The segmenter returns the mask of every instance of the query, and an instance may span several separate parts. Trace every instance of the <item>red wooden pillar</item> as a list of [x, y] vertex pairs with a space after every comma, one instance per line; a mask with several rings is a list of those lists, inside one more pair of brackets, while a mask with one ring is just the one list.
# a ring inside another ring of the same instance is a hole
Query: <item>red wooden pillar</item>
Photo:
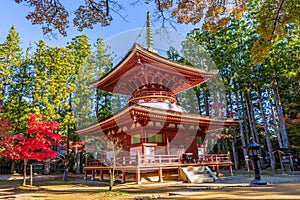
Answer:
[[162, 175], [162, 167], [159, 167], [158, 171], [159, 181], [159, 182], [163, 182]]
[[123, 169], [122, 172], [122, 182], [123, 184], [126, 180], [126, 170]]
[[87, 180], [87, 171], [89, 170], [85, 169], [84, 181], [86, 178]]
[[[212, 170], [216, 170], [215, 167], [215, 165], [210, 166], [212, 167]], [[211, 162], [210, 160], [209, 162]]]
[[136, 171], [136, 182], [137, 184], [141, 184], [141, 179], [140, 166], [139, 168], [140, 164], [140, 158], [139, 151], [137, 151], [136, 154], [136, 168], [137, 166]]
[[141, 178], [140, 169], [141, 168], [137, 167], [136, 172], [136, 182], [137, 184], [141, 184]]
[[165, 136], [166, 140], [166, 145], [167, 143], [166, 147], [167, 155], [170, 155], [170, 144], [168, 135], [166, 132]]
[[92, 175], [91, 180], [94, 180], [95, 176], [95, 171], [96, 170], [92, 169]]
[[232, 177], [233, 175], [233, 173], [232, 164], [229, 164], [229, 171], [231, 175]]
[[104, 170], [100, 169], [100, 176], [99, 180], [102, 181], [103, 181], [103, 171]]
[[181, 180], [181, 167], [179, 165], [178, 170], [178, 180]]

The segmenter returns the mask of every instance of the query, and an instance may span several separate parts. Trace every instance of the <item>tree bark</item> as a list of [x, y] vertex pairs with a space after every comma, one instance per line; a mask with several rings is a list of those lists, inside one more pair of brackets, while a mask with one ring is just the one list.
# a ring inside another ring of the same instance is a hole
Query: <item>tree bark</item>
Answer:
[[267, 120], [265, 114], [265, 112], [263, 106], [261, 94], [261, 92], [257, 85], [256, 88], [258, 96], [259, 104], [260, 107], [262, 120], [264, 129], [266, 136], [267, 148], [269, 153], [270, 159], [270, 163], [272, 171], [275, 171], [275, 161], [274, 156], [272, 152], [273, 152], [272, 144], [271, 142], [269, 130], [267, 126]]
[[213, 95], [212, 93], [213, 99], [213, 103], [212, 107], [213, 115], [214, 117], [218, 117], [219, 116], [218, 107], [219, 102], [218, 99], [217, 95], [217, 91], [213, 91]]
[[[251, 96], [250, 98], [250, 93], [247, 92], [246, 95], [247, 98], [246, 103], [248, 110], [249, 124], [250, 122], [251, 133], [252, 138], [260, 145], [260, 141], [258, 135], [258, 133], [256, 127], [256, 121], [254, 115], [254, 111]], [[260, 159], [259, 168], [261, 168], [261, 166], [264, 166], [264, 162], [263, 159]], [[259, 156], [260, 157], [262, 157], [261, 149], [258, 150]]]
[[81, 162], [80, 155], [80, 151], [79, 153], [77, 146], [76, 149], [76, 174], [79, 174], [80, 172]]
[[23, 176], [23, 186], [26, 186], [26, 179], [27, 173], [26, 175], [27, 167], [27, 159], [24, 159], [24, 163]]
[[[240, 133], [241, 140], [243, 153], [245, 160], [247, 156], [248, 156], [246, 148], [246, 142], [244, 133], [243, 128], [243, 124], [244, 123], [240, 122], [240, 127], [239, 125]], [[237, 110], [237, 115], [239, 119], [242, 119], [242, 113], [240, 112], [239, 99], [238, 91], [236, 89], [235, 94]], [[244, 110], [244, 108], [242, 95], [241, 93], [241, 105], [243, 112]], [[245, 124], [246, 122], [246, 118], [245, 114], [243, 114], [244, 122]], [[247, 133], [246, 135], [248, 136], [248, 130], [246, 125], [245, 127], [245, 131], [246, 129]], [[244, 111], [243, 113], [245, 113]]]
[[232, 151], [234, 162], [234, 166], [237, 171], [239, 167], [238, 154], [236, 148], [236, 128], [233, 128], [232, 135]]
[[197, 87], [193, 88], [193, 89], [196, 95], [198, 106], [200, 116], [201, 114], [201, 99], [200, 94], [201, 96], [201, 91], [199, 87]]
[[217, 151], [219, 154], [222, 150], [221, 151], [222, 138], [218, 140], [220, 141], [218, 142], [217, 143]]
[[270, 104], [271, 109], [269, 110], [271, 110], [271, 114], [273, 119], [275, 131], [277, 135], [277, 139], [279, 147], [279, 148], [283, 148], [283, 145], [280, 133], [278, 126], [277, 119], [276, 121], [277, 117], [276, 119], [274, 108], [272, 99], [269, 89], [267, 89], [268, 97]]
[[30, 186], [34, 185], [33, 184], [33, 167], [31, 163], [30, 165]]
[[117, 146], [117, 142], [115, 143], [112, 141], [110, 141], [111, 148], [113, 152], [113, 158], [111, 158], [111, 162], [110, 177], [109, 191], [110, 191], [114, 188], [113, 187], [115, 180], [115, 174], [116, 164], [117, 158], [118, 154], [117, 156], [118, 149], [115, 148], [119, 148]]
[[204, 104], [205, 110], [205, 115], [208, 116], [209, 116], [209, 108], [208, 95], [209, 97], [207, 89], [204, 88], [203, 91]]
[[249, 106], [250, 120], [251, 118], [250, 124], [251, 122], [253, 130], [254, 134], [253, 132], [254, 137], [253, 137], [257, 143], [261, 143], [259, 141], [258, 132], [256, 126], [256, 120], [254, 114], [254, 110], [251, 97], [250, 95], [251, 94], [247, 92], [247, 95]]
[[[234, 166], [236, 170], [239, 168], [238, 154], [236, 146], [236, 128], [231, 128], [232, 136], [231, 143], [232, 147], [232, 151], [234, 163]], [[232, 96], [233, 95], [229, 94], [229, 101], [228, 99], [229, 107], [229, 116], [227, 116], [233, 118], [233, 109]], [[238, 108], [238, 98], [236, 98], [236, 103]], [[239, 108], [237, 109], [238, 111], [239, 113]]]
[[[249, 98], [247, 94], [244, 94], [245, 98], [246, 97], [245, 101], [247, 116], [250, 129], [251, 136], [254, 140], [255, 138], [253, 126], [252, 119], [250, 112], [249, 100], [248, 102]], [[249, 143], [249, 140], [246, 142]]]
[[15, 173], [15, 160], [12, 160], [11, 164], [11, 168], [10, 173], [13, 174]]
[[[242, 105], [243, 115], [242, 115], [243, 117], [245, 129], [245, 139], [246, 139], [245, 141], [247, 145], [249, 142], [249, 130], [247, 124], [247, 111], [246, 106], [247, 106], [244, 97], [243, 99], [243, 95], [241, 92], [241, 100], [242, 104], [240, 105]], [[246, 146], [245, 144], [244, 148]]]
[[289, 148], [289, 144], [286, 130], [285, 121], [283, 112], [280, 100], [280, 96], [279, 94], [277, 85], [273, 82], [272, 85], [274, 92], [274, 97], [276, 105], [278, 115], [281, 131], [282, 138], [283, 142], [283, 147], [285, 148]]

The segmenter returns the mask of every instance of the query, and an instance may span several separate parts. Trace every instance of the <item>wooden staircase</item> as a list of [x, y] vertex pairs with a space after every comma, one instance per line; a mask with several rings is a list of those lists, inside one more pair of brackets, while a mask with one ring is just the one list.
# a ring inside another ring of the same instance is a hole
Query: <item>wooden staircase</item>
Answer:
[[218, 180], [218, 178], [212, 171], [208, 166], [190, 166], [186, 167], [182, 167], [180, 170], [180, 179], [191, 183], [210, 183], [216, 181], [214, 180]]

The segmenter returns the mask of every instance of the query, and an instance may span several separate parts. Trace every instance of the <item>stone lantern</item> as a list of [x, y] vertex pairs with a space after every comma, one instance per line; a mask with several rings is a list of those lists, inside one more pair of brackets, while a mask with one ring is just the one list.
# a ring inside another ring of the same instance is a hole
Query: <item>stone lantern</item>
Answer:
[[258, 166], [259, 157], [258, 154], [258, 150], [260, 149], [260, 145], [255, 142], [254, 141], [251, 137], [250, 139], [250, 143], [247, 145], [247, 149], [249, 157], [252, 161], [254, 170], [254, 180], [251, 181], [250, 184], [255, 185], [266, 185], [267, 183], [266, 181], [262, 180], [260, 174], [260, 170]]

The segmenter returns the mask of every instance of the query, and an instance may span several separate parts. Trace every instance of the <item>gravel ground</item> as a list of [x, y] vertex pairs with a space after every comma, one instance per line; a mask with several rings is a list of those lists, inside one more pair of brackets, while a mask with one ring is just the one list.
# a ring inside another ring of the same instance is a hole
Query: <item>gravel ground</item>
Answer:
[[[97, 181], [83, 180], [83, 175], [77, 175], [71, 174], [69, 181], [65, 182], [61, 181], [61, 174], [57, 175], [35, 175], [36, 188], [22, 189], [16, 186], [0, 184], [0, 199], [19, 199], [23, 200], [32, 199], [59, 199], [74, 199], [78, 200], [83, 199], [85, 200], [90, 199], [123, 199], [138, 200], [161, 199], [257, 199], [300, 199], [300, 170], [291, 174], [283, 174], [279, 172], [261, 171], [261, 179], [265, 180], [268, 184], [265, 186], [249, 186], [249, 182], [254, 179], [253, 172], [249, 175], [246, 171], [236, 171], [234, 176], [222, 176], [220, 179], [213, 183], [191, 184], [178, 181], [159, 183], [145, 183], [138, 185], [130, 183], [120, 184], [114, 187], [115, 193], [107, 193], [107, 183]], [[23, 178], [19, 175], [0, 175], [0, 180], [19, 180]]]
[[[269, 184], [283, 183], [294, 182], [300, 182], [300, 171], [295, 171], [292, 173], [291, 174], [287, 173], [282, 173], [278, 171], [274, 172], [268, 171], [266, 170], [262, 170], [260, 174], [261, 175], [261, 179], [265, 181]], [[254, 174], [255, 173], [251, 172], [249, 174], [244, 171], [239, 171], [233, 176], [222, 177], [216, 182], [218, 183], [222, 183], [243, 184], [249, 183], [250, 181], [254, 179]]]

